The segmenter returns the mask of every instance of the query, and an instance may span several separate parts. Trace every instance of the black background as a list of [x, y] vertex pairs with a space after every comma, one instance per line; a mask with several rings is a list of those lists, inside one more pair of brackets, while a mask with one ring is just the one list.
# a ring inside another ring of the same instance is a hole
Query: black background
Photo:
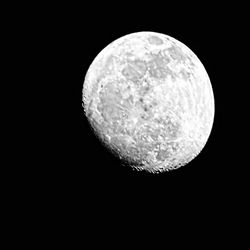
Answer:
[[[145, 230], [145, 235], [167, 231], [170, 224], [172, 233], [187, 232], [194, 224], [198, 229], [211, 226], [216, 237], [221, 237], [219, 230], [237, 222], [237, 217], [232, 215], [237, 207], [243, 207], [245, 182], [241, 180], [242, 166], [236, 158], [232, 144], [237, 134], [232, 133], [231, 115], [236, 113], [236, 108], [231, 105], [231, 94], [237, 95], [232, 83], [235, 79], [231, 62], [234, 55], [228, 53], [237, 37], [241, 35], [241, 19], [236, 18], [237, 8], [228, 5], [224, 7], [214, 6], [210, 8], [205, 4], [184, 6], [180, 3], [173, 7], [166, 3], [160, 4], [117, 2], [112, 4], [95, 2], [92, 7], [90, 3], [76, 5], [63, 3], [53, 6], [36, 6], [26, 22], [34, 35], [31, 40], [34, 56], [43, 63], [33, 81], [41, 83], [36, 90], [44, 95], [38, 101], [40, 105], [33, 105], [34, 115], [40, 117], [31, 124], [39, 124], [40, 128], [32, 132], [35, 143], [29, 154], [31, 168], [22, 168], [22, 175], [26, 174], [22, 186], [26, 186], [26, 191], [22, 191], [24, 203], [25, 198], [33, 204], [30, 213], [38, 212], [41, 223], [45, 221], [57, 230], [61, 227], [68, 232], [68, 224], [77, 237], [87, 229], [89, 235], [95, 235], [98, 230], [105, 232], [110, 225], [114, 228], [129, 227], [129, 233]], [[134, 171], [129, 166], [125, 166], [105, 149], [94, 135], [83, 112], [82, 103], [82, 89], [85, 75], [90, 65], [99, 52], [111, 42], [127, 34], [141, 31], [151, 31], [163, 33], [173, 37], [188, 46], [198, 57], [205, 67], [212, 83], [215, 100], [215, 115], [213, 128], [207, 144], [200, 154], [190, 163], [176, 170], [158, 174]], [[151, 228], [153, 224], [166, 229]], [[36, 100], [38, 95], [34, 95]]]

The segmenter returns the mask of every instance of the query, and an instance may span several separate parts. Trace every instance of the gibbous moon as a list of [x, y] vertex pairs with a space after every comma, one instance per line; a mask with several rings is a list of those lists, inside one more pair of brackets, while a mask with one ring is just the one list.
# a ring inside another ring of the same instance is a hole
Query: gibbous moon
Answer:
[[84, 112], [94, 132], [102, 144], [123, 161], [127, 163], [134, 169], [157, 173], [176, 169], [192, 161], [203, 149], [210, 135], [213, 123], [215, 109], [213, 91], [209, 77], [203, 65], [196, 55], [185, 45], [179, 41], [167, 35], [154, 32], [139, 32], [126, 35], [112, 42], [99, 53], [93, 61], [86, 74], [83, 89], [83, 102]]

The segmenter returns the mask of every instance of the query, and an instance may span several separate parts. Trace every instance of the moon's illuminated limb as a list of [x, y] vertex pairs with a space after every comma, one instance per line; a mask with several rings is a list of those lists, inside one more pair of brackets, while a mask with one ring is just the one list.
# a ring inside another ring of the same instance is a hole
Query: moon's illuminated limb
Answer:
[[[181, 123], [181, 128], [179, 132], [179, 137], [175, 139], [182, 146], [183, 150], [179, 150], [178, 154], [174, 155], [179, 161], [188, 162], [192, 160], [203, 148], [210, 134], [213, 122], [214, 112], [214, 101], [212, 88], [209, 78], [203, 65], [192, 51], [185, 45], [173, 38], [162, 34], [151, 32], [140, 32], [127, 35], [118, 39], [106, 47], [95, 59], [90, 67], [86, 77], [83, 90], [85, 107], [91, 106], [92, 110], [92, 117], [96, 120], [101, 119], [96, 106], [100, 91], [110, 80], [121, 77], [121, 70], [126, 66], [126, 60], [134, 60], [138, 57], [148, 63], [152, 59], [152, 55], [167, 52], [166, 56], [171, 59], [168, 64], [168, 72], [171, 74], [164, 79], [164, 84], [156, 84], [153, 89], [154, 94], [154, 98], [165, 105], [167, 103], [168, 107], [174, 112], [176, 117]], [[134, 126], [131, 124], [139, 122], [138, 118], [131, 116], [130, 121], [127, 126]], [[172, 160], [165, 164], [176, 165], [175, 160], [171, 159]], [[156, 167], [160, 167], [153, 160], [150, 164]], [[158, 104], [159, 115], [163, 112]], [[151, 77], [150, 82], [158, 82]], [[150, 77], [146, 73], [145, 77]], [[110, 139], [110, 135], [105, 135]], [[153, 114], [156, 118], [157, 113]], [[155, 157], [149, 157], [149, 163], [151, 158]]]

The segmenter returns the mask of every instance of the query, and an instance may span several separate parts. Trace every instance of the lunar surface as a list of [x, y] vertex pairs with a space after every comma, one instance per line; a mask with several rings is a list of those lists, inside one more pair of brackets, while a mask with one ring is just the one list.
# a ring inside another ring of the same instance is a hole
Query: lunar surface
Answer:
[[185, 165], [191, 161], [199, 154], [206, 144], [212, 128], [214, 116], [214, 98], [210, 80], [204, 67], [196, 55], [185, 45], [179, 41], [167, 35], [153, 32], [139, 32], [126, 35], [112, 42], [99, 53], [88, 69], [83, 86], [83, 106], [85, 114], [94, 132], [104, 146], [134, 169], [143, 170], [154, 173], [158, 173], [175, 169]]

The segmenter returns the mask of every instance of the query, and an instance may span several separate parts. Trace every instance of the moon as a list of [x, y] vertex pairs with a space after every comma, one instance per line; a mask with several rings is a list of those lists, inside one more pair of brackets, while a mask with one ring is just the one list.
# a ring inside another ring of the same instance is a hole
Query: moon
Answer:
[[134, 170], [156, 173], [173, 170], [183, 166], [190, 162], [202, 151], [211, 133], [215, 111], [213, 90], [209, 77], [203, 65], [196, 55], [186, 45], [174, 38], [161, 33], [151, 32], [139, 32], [129, 34], [119, 38], [108, 45], [98, 54], [91, 64], [86, 74], [83, 86], [83, 109], [91, 127], [102, 144], [123, 161], [129, 164]]

